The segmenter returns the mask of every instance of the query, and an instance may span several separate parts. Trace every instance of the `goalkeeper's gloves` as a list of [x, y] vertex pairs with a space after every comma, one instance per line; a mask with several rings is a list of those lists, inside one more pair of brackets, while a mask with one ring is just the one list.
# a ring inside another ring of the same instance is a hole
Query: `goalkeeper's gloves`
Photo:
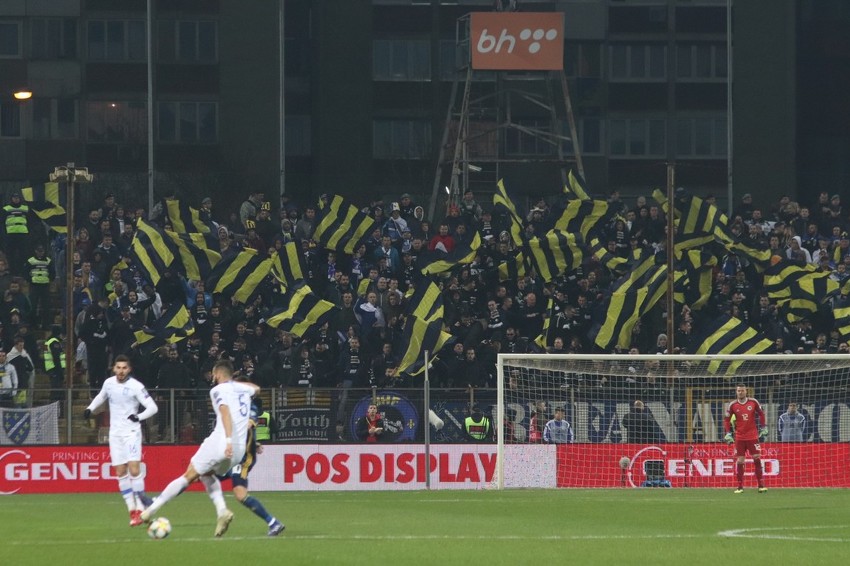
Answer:
[[92, 411], [88, 408], [84, 410], [83, 415], [84, 419], [88, 419], [91, 417], [92, 413]]
[[759, 439], [763, 441], [767, 438], [769, 432], [767, 427], [761, 427], [759, 430]]
[[734, 438], [733, 434], [730, 432], [725, 435], [724, 439], [726, 443], [730, 445], [734, 443]]
[[128, 416], [128, 420], [133, 421], [131, 422], [138, 423], [139, 421], [139, 419], [137, 415], [136, 414], [132, 414]]

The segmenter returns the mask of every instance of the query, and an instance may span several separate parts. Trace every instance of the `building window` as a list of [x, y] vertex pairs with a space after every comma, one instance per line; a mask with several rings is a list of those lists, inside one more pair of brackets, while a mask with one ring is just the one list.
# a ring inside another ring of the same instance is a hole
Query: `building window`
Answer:
[[92, 101], [87, 104], [87, 139], [91, 142], [124, 142], [141, 143], [147, 141], [147, 115], [145, 103], [140, 101]]
[[373, 121], [373, 157], [380, 159], [420, 159], [428, 157], [431, 143], [431, 130], [430, 123], [426, 121], [410, 120], [398, 120], [384, 119]]
[[217, 61], [217, 22], [210, 20], [167, 20], [158, 22], [157, 32], [158, 36], [158, 56], [160, 61], [173, 61], [189, 63], [213, 63]]
[[664, 119], [610, 119], [608, 130], [609, 152], [611, 157], [663, 157], [666, 153], [666, 144], [665, 123]]
[[677, 49], [677, 78], [700, 81], [705, 80], [717, 80], [722, 81], [727, 78], [727, 51], [726, 44], [699, 43], [697, 44], [678, 44]]
[[0, 137], [5, 138], [7, 137], [16, 138], [21, 136], [20, 117], [20, 104], [13, 102], [6, 102], [0, 101]]
[[726, 115], [720, 116], [688, 117], [676, 119], [677, 130], [676, 149], [677, 156], [696, 158], [725, 158], [727, 154], [727, 124]]
[[430, 81], [431, 64], [430, 59], [430, 43], [426, 40], [374, 40], [373, 45], [373, 79], [380, 81]]
[[602, 68], [601, 45], [596, 43], [567, 43], [565, 47], [564, 70], [568, 77], [573, 78], [602, 78]]
[[142, 61], [146, 59], [145, 20], [93, 20], [88, 22], [88, 60], [93, 61]]
[[587, 118], [582, 118], [577, 121], [578, 136], [581, 144], [580, 147], [582, 154], [601, 154], [603, 149], [602, 144], [602, 120], [599, 118]]
[[609, 75], [611, 81], [652, 80], [657, 81], [666, 81], [666, 46], [662, 44], [614, 44], [609, 47]]
[[21, 22], [18, 21], [0, 20], [0, 58], [21, 58]]
[[465, 75], [460, 69], [464, 67], [466, 63], [463, 57], [468, 58], [468, 49], [463, 52], [459, 53], [457, 42], [454, 40], [440, 40], [440, 79], [444, 81], [451, 81], [456, 78], [461, 79]]
[[311, 145], [311, 120], [309, 115], [294, 115], [285, 117], [285, 136], [286, 154], [294, 156], [308, 156], [312, 154]]
[[72, 59], [77, 57], [77, 20], [73, 18], [32, 18], [31, 23], [31, 58], [36, 59]]
[[33, 103], [33, 137], [37, 139], [74, 139], [78, 137], [78, 129], [77, 104], [76, 100], [69, 98], [52, 99], [48, 98], [34, 98]]
[[217, 141], [217, 104], [213, 102], [160, 102], [159, 106], [158, 121], [158, 139], [163, 142], [186, 143], [212, 143]]

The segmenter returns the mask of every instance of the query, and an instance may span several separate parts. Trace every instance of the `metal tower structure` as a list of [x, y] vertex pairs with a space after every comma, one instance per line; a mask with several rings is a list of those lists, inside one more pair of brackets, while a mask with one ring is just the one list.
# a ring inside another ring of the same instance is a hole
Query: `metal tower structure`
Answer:
[[[566, 183], [568, 171], [572, 163], [583, 176], [584, 171], [566, 75], [562, 69], [558, 71], [482, 71], [473, 69], [471, 50], [470, 13], [458, 19], [456, 25], [456, 69], [440, 145], [428, 215], [433, 220], [441, 194], [445, 195], [446, 209], [459, 201], [467, 190], [492, 194], [508, 163], [538, 163], [542, 166], [559, 168], [562, 182]], [[511, 136], [515, 139], [522, 137], [552, 147], [547, 154], [530, 157], [512, 156], [505, 150]], [[529, 116], [535, 116], [534, 125], [520, 122]]]

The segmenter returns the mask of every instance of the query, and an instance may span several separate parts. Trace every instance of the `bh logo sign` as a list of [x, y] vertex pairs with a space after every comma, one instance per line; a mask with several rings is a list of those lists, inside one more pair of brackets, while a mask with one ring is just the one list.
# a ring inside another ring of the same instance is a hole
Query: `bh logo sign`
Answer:
[[[513, 53], [517, 42], [516, 38], [508, 33], [505, 29], [501, 29], [501, 35], [497, 38], [493, 35], [488, 34], [488, 29], [483, 29], [476, 47], [476, 51], [480, 53], [485, 53], [494, 52], [498, 54], [504, 49], [509, 54]], [[527, 51], [531, 54], [537, 54], [541, 49], [541, 40], [549, 41], [553, 41], [557, 39], [559, 35], [558, 30], [554, 29], [545, 30], [541, 29], [532, 30], [527, 28], [520, 31], [519, 36], [520, 40], [527, 43]]]
[[471, 17], [472, 65], [474, 69], [491, 70], [561, 70], [563, 66], [563, 43], [564, 32], [563, 13], [473, 13]]

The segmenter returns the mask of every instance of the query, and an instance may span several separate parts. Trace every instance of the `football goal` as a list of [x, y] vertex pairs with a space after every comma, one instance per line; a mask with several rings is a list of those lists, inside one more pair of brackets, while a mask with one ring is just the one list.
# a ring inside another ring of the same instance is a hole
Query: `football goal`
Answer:
[[[766, 434], [760, 444], [766, 487], [850, 487], [850, 355], [760, 355], [756, 356], [500, 354], [497, 361], [498, 393], [495, 420], [499, 422], [496, 487], [732, 487], [735, 483], [736, 448], [725, 441], [724, 414], [727, 405], [736, 398], [736, 384], [745, 385], [748, 399], [757, 399], [764, 413]], [[754, 486], [753, 468], [749, 454], [745, 466], [746, 481]]]

